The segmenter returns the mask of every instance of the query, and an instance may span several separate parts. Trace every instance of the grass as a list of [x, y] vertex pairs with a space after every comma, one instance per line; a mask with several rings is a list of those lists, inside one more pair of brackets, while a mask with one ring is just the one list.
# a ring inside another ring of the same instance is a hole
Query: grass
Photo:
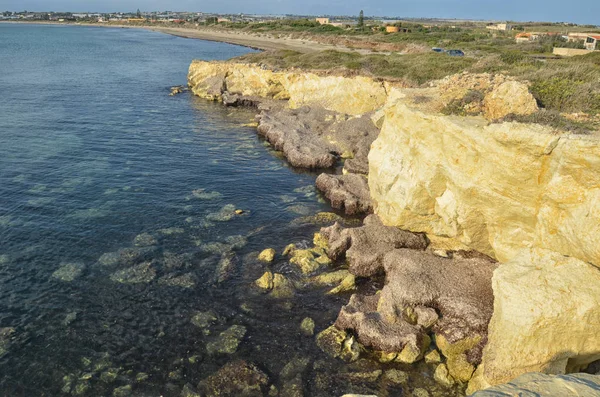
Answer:
[[407, 85], [416, 87], [449, 75], [465, 71], [476, 73], [502, 73], [514, 77], [518, 80], [531, 82], [530, 90], [541, 107], [551, 110], [570, 113], [583, 112], [594, 115], [600, 113], [600, 51], [583, 56], [559, 59], [535, 59], [524, 53], [510, 49], [477, 57], [454, 57], [432, 52], [414, 54], [364, 55], [354, 52], [325, 51], [305, 54], [292, 51], [281, 51], [256, 53], [237, 58], [240, 61], [264, 64], [271, 68], [284, 69], [293, 67], [308, 70], [332, 70], [342, 73], [358, 74], [401, 81]]
[[320, 52], [304, 54], [292, 51], [281, 51], [249, 54], [236, 59], [240, 61], [264, 64], [272, 68], [284, 69], [294, 67], [309, 70], [328, 70], [347, 71], [379, 78], [402, 80], [410, 85], [417, 86], [430, 81], [442, 78], [450, 74], [457, 73], [470, 67], [476, 63], [475, 59], [463, 57], [450, 57], [443, 54], [431, 53], [401, 55], [397, 54], [385, 55], [378, 54], [368, 55], [362, 55], [356, 52], [343, 52], [328, 50]]

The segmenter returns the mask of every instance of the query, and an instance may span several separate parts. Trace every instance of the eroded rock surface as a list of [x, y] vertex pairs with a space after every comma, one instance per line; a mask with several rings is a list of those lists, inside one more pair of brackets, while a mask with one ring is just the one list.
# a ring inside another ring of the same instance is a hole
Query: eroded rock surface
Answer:
[[378, 130], [371, 121], [369, 116], [351, 117], [341, 113], [337, 113], [316, 105], [292, 109], [279, 105], [264, 107], [259, 117], [258, 131], [278, 150], [282, 151], [292, 165], [303, 168], [329, 168], [335, 166], [341, 157], [347, 158], [348, 167], [354, 172], [367, 174], [368, 170], [368, 154], [370, 145], [378, 135]]
[[333, 175], [324, 173], [319, 176], [316, 181], [316, 185], [331, 202], [332, 208], [343, 209], [347, 215], [354, 215], [372, 212], [372, 205], [367, 181], [366, 177], [357, 174]]
[[398, 353], [390, 359], [410, 363], [421, 359], [430, 342], [429, 333], [434, 333], [436, 342], [446, 357], [450, 375], [461, 380], [469, 379], [481, 357], [481, 350], [486, 339], [488, 321], [492, 315], [493, 299], [491, 284], [492, 273], [496, 267], [495, 262], [483, 256], [456, 255], [452, 258], [442, 258], [427, 252], [405, 249], [395, 249], [386, 254], [384, 260], [386, 283], [380, 294], [369, 296], [354, 295], [346, 306], [341, 311], [335, 324], [339, 328], [355, 332], [360, 342], [376, 350]]
[[337, 223], [330, 227], [321, 229], [321, 233], [328, 239], [329, 243], [327, 254], [334, 260], [341, 258], [345, 255], [350, 265], [350, 272], [358, 276], [366, 277], [374, 275], [383, 270], [383, 257], [391, 250], [399, 248], [409, 248], [423, 250], [427, 247], [427, 239], [422, 235], [409, 232], [393, 227], [384, 226], [376, 215], [369, 215], [361, 227], [344, 229]]

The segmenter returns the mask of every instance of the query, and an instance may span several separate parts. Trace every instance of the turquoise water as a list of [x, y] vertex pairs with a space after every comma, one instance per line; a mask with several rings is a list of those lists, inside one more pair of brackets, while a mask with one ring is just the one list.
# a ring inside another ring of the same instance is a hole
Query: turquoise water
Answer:
[[[192, 59], [225, 59], [252, 51], [243, 47], [180, 38], [142, 30], [85, 27], [0, 24], [0, 396], [102, 396], [119, 395], [150, 396], [180, 396], [185, 384], [195, 385], [230, 361], [243, 359], [257, 364], [280, 390], [285, 385], [279, 374], [292, 358], [310, 363], [303, 372], [301, 386], [306, 396], [337, 396], [351, 392], [401, 396], [403, 391], [347, 375], [348, 371], [373, 371], [374, 362], [347, 365], [320, 352], [312, 338], [302, 335], [298, 326], [306, 316], [315, 319], [317, 332], [330, 325], [349, 296], [325, 296], [326, 289], [299, 290], [293, 299], [278, 301], [254, 292], [250, 286], [268, 267], [255, 261], [257, 251], [273, 246], [280, 253], [289, 242], [306, 246], [319, 226], [301, 221], [305, 216], [331, 209], [313, 188], [316, 175], [291, 169], [247, 124], [253, 121], [255, 111], [226, 108], [185, 93], [170, 97], [170, 86], [186, 84], [187, 69]], [[236, 324], [247, 329], [237, 349], [226, 353], [211, 352], [220, 333]], [[280, 256], [272, 268], [292, 279], [299, 277], [298, 271]], [[418, 369], [411, 374], [411, 386], [432, 384], [427, 369]], [[209, 329], [198, 327], [197, 313], [209, 312], [215, 319]]]
[[[293, 172], [258, 139], [253, 127], [243, 127], [255, 116], [252, 111], [225, 108], [188, 95], [168, 96], [170, 86], [186, 83], [186, 71], [192, 59], [224, 59], [247, 53], [249, 49], [225, 44], [190, 40], [139, 30], [76, 27], [0, 25], [0, 259], [0, 327], [15, 328], [14, 339], [0, 361], [0, 390], [7, 395], [60, 395], [65, 375], [94, 372], [83, 363], [110, 361], [110, 368], [121, 368], [115, 382], [102, 382], [99, 370], [89, 381], [88, 395], [109, 395], [112, 388], [132, 382], [138, 372], [148, 373], [148, 380], [135, 386], [149, 395], [177, 395], [183, 383], [196, 383], [232, 357], [216, 357], [190, 368], [175, 363], [180, 359], [203, 353], [203, 333], [189, 321], [195, 312], [212, 308], [224, 318], [224, 326], [243, 321], [238, 286], [246, 285], [256, 272], [244, 270], [243, 255], [269, 245], [279, 249], [288, 243], [309, 238], [313, 227], [291, 229], [288, 224], [297, 217], [327, 208], [312, 190], [315, 175]], [[136, 235], [149, 232], [156, 241], [147, 256], [156, 269], [156, 277], [148, 283], [122, 284], [110, 279], [124, 265], [107, 266], [97, 263], [102, 254], [132, 247]], [[237, 264], [224, 282], [217, 284], [214, 277], [220, 256], [202, 251], [204, 243], [236, 241]], [[277, 319], [267, 319], [254, 321], [248, 332], [267, 336], [288, 325]], [[206, 221], [207, 214], [218, 212], [227, 204], [247, 212], [226, 222]], [[68, 262], [83, 270], [73, 281], [61, 281], [52, 274]], [[163, 277], [186, 275], [195, 285], [191, 289], [160, 283]], [[181, 257], [184, 264], [166, 266], [165, 255]], [[241, 346], [238, 357], [252, 357], [251, 343]], [[168, 376], [171, 371], [181, 371], [181, 376]], [[218, 193], [202, 195], [197, 189]]]

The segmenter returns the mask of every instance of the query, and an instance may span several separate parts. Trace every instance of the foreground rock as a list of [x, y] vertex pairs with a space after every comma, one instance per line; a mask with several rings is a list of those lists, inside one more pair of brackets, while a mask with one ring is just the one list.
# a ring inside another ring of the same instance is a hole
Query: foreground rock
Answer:
[[341, 209], [348, 215], [364, 214], [372, 212], [372, 206], [367, 179], [363, 176], [358, 174], [332, 175], [323, 173], [316, 179], [316, 186], [331, 202], [332, 208]]
[[600, 270], [592, 265], [547, 250], [534, 249], [524, 251], [512, 261], [499, 267], [493, 276], [494, 310], [489, 327], [488, 342], [483, 352], [483, 360], [469, 386], [469, 392], [509, 381], [518, 375], [529, 372], [541, 372], [555, 374], [575, 372], [582, 370], [590, 363], [600, 359], [600, 314]]
[[509, 383], [500, 385], [472, 394], [473, 397], [500, 397], [523, 396], [548, 397], [592, 397], [600, 395], [600, 376], [596, 375], [584, 374], [562, 375], [555, 376], [538, 373], [530, 373], [520, 376]]
[[269, 380], [267, 375], [253, 364], [242, 361], [235, 361], [225, 365], [216, 373], [201, 382], [198, 387], [204, 396], [211, 397], [235, 396], [254, 397], [261, 397], [266, 395]]
[[436, 343], [446, 357], [449, 372], [452, 377], [464, 381], [470, 378], [481, 358], [481, 352], [486, 338], [488, 322], [492, 314], [493, 300], [491, 280], [496, 263], [483, 256], [455, 255], [453, 259], [439, 257], [429, 253], [399, 248], [385, 255], [384, 264], [387, 282], [380, 294], [369, 296], [354, 295], [347, 306], [342, 309], [335, 324], [338, 328], [353, 330], [361, 343], [374, 349], [388, 353], [398, 353], [393, 359], [402, 362], [411, 363], [421, 359], [430, 342], [429, 332], [435, 334]]
[[423, 250], [427, 247], [427, 239], [422, 235], [413, 233], [396, 228], [384, 226], [376, 215], [371, 215], [364, 219], [364, 226], [344, 229], [337, 223], [330, 227], [321, 229], [321, 234], [327, 238], [329, 243], [328, 256], [335, 260], [345, 256], [348, 260], [350, 267], [350, 272], [358, 276], [367, 277], [380, 273], [383, 269], [383, 257], [391, 250], [399, 248], [409, 248]]

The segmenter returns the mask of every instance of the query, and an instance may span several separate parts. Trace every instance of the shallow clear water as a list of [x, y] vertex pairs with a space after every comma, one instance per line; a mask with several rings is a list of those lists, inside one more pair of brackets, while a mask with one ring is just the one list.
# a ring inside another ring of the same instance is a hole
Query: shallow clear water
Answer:
[[[347, 297], [325, 297], [322, 290], [303, 292], [291, 301], [277, 302], [253, 293], [249, 286], [266, 269], [249, 255], [270, 246], [280, 251], [291, 242], [301, 243], [311, 239], [318, 226], [293, 221], [330, 208], [313, 189], [315, 174], [294, 171], [246, 125], [253, 120], [254, 111], [226, 108], [188, 95], [168, 96], [170, 86], [184, 84], [191, 59], [225, 59], [251, 51], [237, 46], [179, 38], [143, 30], [0, 24], [0, 328], [14, 328], [12, 341], [0, 349], [0, 394], [8, 396], [111, 395], [115, 388], [131, 384], [135, 396], [178, 396], [186, 382], [195, 385], [229, 361], [240, 358], [258, 363], [281, 388], [277, 374], [293, 356], [309, 357], [318, 364], [302, 378], [307, 395], [340, 395], [347, 392], [370, 392], [371, 387], [342, 380], [344, 386], [316, 387], [315, 372], [341, 372], [343, 364], [327, 358], [310, 339], [300, 334], [299, 325], [304, 316], [315, 318], [317, 331], [328, 326]], [[248, 327], [246, 336], [235, 354], [207, 354], [206, 345], [234, 323]], [[212, 309], [219, 319], [208, 336], [190, 321], [194, 314]], [[148, 263], [138, 284], [120, 283], [124, 270], [142, 262]], [[232, 250], [232, 265], [219, 271], [223, 251]], [[294, 270], [283, 260], [274, 267], [294, 278]], [[241, 215], [231, 214], [231, 209], [245, 210]]]

